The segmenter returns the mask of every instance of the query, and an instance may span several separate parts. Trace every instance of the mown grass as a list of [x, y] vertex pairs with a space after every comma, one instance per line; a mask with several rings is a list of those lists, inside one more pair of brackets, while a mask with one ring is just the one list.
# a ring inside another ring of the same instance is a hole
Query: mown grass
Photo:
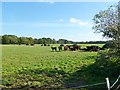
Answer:
[[[103, 76], [98, 76], [94, 75], [94, 71], [93, 73], [89, 73], [90, 70], [92, 65], [94, 64], [96, 56], [97, 56], [97, 52], [93, 52], [73, 51], [67, 51], [55, 52], [51, 52], [51, 48], [48, 46], [44, 47], [44, 46], [37, 45], [33, 46], [15, 45], [4, 45], [6, 46], [2, 46], [2, 83], [4, 88], [30, 88], [28, 87], [37, 88], [67, 88], [76, 87], [81, 85], [97, 83], [102, 82], [104, 82], [105, 77]], [[84, 44], [83, 47], [85, 46]]]

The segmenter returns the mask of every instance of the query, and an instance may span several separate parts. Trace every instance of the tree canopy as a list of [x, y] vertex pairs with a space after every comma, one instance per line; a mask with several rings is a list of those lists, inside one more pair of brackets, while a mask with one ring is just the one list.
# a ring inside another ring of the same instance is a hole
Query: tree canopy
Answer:
[[95, 66], [96, 70], [94, 70], [94, 72], [100, 75], [112, 76], [116, 76], [120, 74], [120, 69], [119, 71], [120, 67], [120, 5], [115, 5], [117, 6], [110, 6], [107, 10], [101, 11], [97, 14], [95, 15], [93, 19], [94, 23], [93, 29], [95, 29], [95, 32], [102, 33], [104, 38], [105, 37], [109, 38], [112, 40], [108, 43], [105, 44], [109, 47], [109, 48], [105, 50], [98, 53], [98, 58], [97, 56], [96, 62], [94, 66]]
[[120, 42], [119, 44], [120, 40], [120, 9], [119, 5], [115, 5], [117, 6], [110, 6], [107, 10], [101, 11], [97, 14], [95, 15], [93, 19], [94, 23], [93, 29], [95, 29], [95, 32], [102, 33], [104, 37], [111, 38], [113, 40], [114, 40], [115, 43], [113, 43], [117, 45], [117, 48], [120, 48]]
[[84, 41], [80, 42], [76, 42], [64, 39], [62, 39], [56, 40], [51, 38], [47, 38], [43, 37], [44, 38], [40, 38], [36, 39], [38, 38], [26, 37], [19, 37], [15, 35], [2, 35], [4, 36], [0, 36], [0, 43], [5, 44], [104, 44], [107, 42], [105, 41], [86, 41], [82, 42]]

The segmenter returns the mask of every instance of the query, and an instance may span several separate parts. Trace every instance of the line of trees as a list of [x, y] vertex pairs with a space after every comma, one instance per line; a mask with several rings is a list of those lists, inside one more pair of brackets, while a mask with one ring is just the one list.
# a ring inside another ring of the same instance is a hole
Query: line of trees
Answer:
[[65, 39], [61, 39], [57, 40], [49, 38], [45, 38], [45, 37], [37, 39], [38, 38], [26, 37], [19, 37], [15, 35], [2, 35], [4, 36], [0, 36], [0, 43], [3, 44], [103, 44], [107, 42], [105, 41], [91, 41], [87, 42], [89, 41], [85, 42], [78, 42], [70, 41]]

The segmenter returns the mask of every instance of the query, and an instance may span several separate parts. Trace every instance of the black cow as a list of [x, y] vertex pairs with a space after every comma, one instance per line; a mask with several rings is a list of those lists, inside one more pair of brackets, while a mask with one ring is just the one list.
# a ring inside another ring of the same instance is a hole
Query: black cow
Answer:
[[63, 47], [64, 45], [63, 44], [59, 45]]
[[99, 51], [100, 49], [100, 47], [96, 46], [91, 46], [91, 50], [94, 51]]
[[85, 48], [79, 50], [90, 51], [99, 51], [100, 49], [100, 47], [98, 46], [88, 46]]
[[61, 51], [62, 50], [62, 46], [58, 46], [59, 51]]
[[21, 43], [18, 44], [21, 45]]
[[28, 46], [30, 44], [25, 44]]
[[71, 45], [69, 48], [69, 50], [74, 51], [76, 50], [75, 46]]
[[57, 47], [53, 46], [51, 47], [52, 51], [57, 51]]
[[31, 46], [34, 46], [34, 44], [31, 44]]

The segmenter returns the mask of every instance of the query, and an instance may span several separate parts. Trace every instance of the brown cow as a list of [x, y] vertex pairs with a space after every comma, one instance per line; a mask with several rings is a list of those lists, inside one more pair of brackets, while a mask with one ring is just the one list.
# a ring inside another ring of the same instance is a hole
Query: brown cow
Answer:
[[72, 51], [80, 50], [81, 47], [77, 45], [71, 45], [69, 49]]
[[69, 49], [68, 46], [64, 46], [64, 51], [68, 50]]

